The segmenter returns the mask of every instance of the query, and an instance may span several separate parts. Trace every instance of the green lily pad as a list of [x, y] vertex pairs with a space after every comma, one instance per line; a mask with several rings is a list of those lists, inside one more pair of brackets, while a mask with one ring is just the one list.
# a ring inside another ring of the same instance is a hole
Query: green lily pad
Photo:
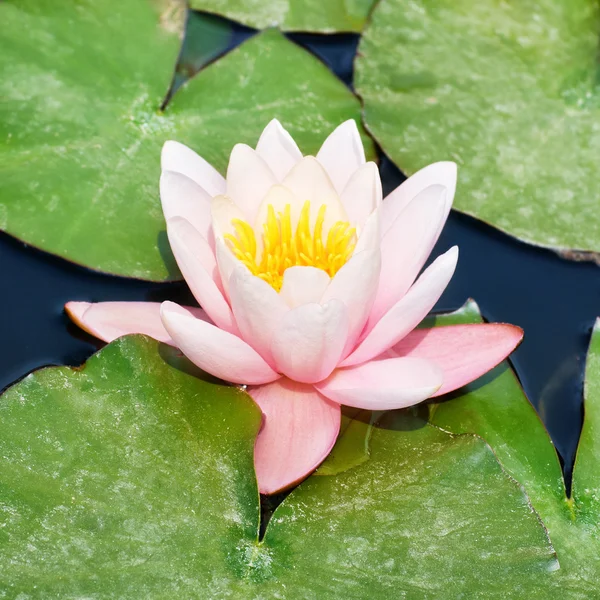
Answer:
[[600, 89], [597, 74], [599, 4], [594, 0], [544, 0], [540, 2], [509, 2], [458, 0], [422, 3], [409, 0], [382, 0], [373, 12], [372, 19], [363, 36], [356, 65], [356, 88], [364, 100], [366, 125], [388, 155], [407, 175], [436, 160], [455, 160], [459, 165], [459, 184], [454, 207], [530, 243], [565, 250], [600, 251], [600, 220], [596, 217], [600, 193], [597, 165], [600, 154]]
[[189, 0], [192, 8], [216, 13], [258, 29], [275, 26], [283, 30], [326, 33], [339, 32], [361, 32], [364, 26], [375, 0], [313, 0]]
[[521, 487], [505, 474], [487, 445], [475, 435], [451, 436], [404, 412], [389, 413], [373, 428], [370, 460], [335, 476], [309, 478], [276, 510], [263, 542], [257, 541], [259, 504], [252, 464], [254, 438], [260, 425], [260, 413], [247, 394], [204, 377], [174, 350], [140, 335], [119, 339], [92, 357], [82, 369], [48, 368], [32, 374], [0, 396], [0, 565], [0, 589], [6, 597], [50, 597], [155, 598], [174, 597], [289, 598], [394, 597], [403, 589], [409, 597], [447, 597], [448, 590], [465, 597], [505, 598], [507, 590], [521, 597], [540, 597], [558, 565], [545, 531]]
[[[564, 598], [591, 598], [597, 595], [597, 585], [600, 578], [600, 538], [597, 531], [600, 518], [600, 399], [600, 332], [597, 326], [592, 337], [586, 374], [585, 421], [573, 476], [573, 498], [566, 497], [559, 461], [549, 437], [535, 411], [525, 396], [518, 381], [506, 363], [490, 373], [487, 382], [478, 381], [455, 393], [450, 400], [429, 404], [429, 421], [445, 430], [455, 433], [476, 433], [489, 443], [504, 468], [524, 486], [532, 502], [548, 529], [561, 566], [559, 574], [553, 581]], [[438, 321], [445, 324], [478, 322], [481, 318], [472, 307], [450, 315], [437, 317]]]
[[[315, 152], [326, 135], [344, 119], [361, 117], [359, 101], [319, 60], [274, 30], [254, 37], [200, 73], [177, 92], [165, 112], [158, 111], [169, 86], [180, 45], [183, 2], [176, 0], [98, 0], [81, 3], [46, 0], [30, 3], [8, 0], [0, 3], [0, 95], [3, 99], [0, 115], [1, 162], [0, 229], [35, 246], [91, 268], [115, 274], [153, 280], [176, 279], [180, 276], [168, 247], [158, 195], [161, 147], [168, 138], [188, 144], [223, 171], [231, 149], [237, 141], [255, 144], [263, 127], [276, 116], [288, 127], [306, 153]], [[214, 35], [223, 40], [222, 29]], [[372, 143], [366, 148], [373, 157]]]

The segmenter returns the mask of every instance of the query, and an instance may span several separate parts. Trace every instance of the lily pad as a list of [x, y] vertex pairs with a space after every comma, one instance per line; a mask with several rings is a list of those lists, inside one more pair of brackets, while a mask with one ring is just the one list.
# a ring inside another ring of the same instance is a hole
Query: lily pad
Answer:
[[283, 30], [326, 33], [339, 32], [361, 32], [373, 5], [374, 0], [311, 0], [189, 0], [192, 8], [216, 13], [258, 29], [275, 26]]
[[[237, 141], [255, 144], [263, 127], [275, 116], [288, 128], [306, 153], [315, 152], [327, 134], [344, 119], [361, 117], [358, 99], [316, 58], [273, 30], [254, 37], [197, 75], [175, 95], [165, 112], [158, 111], [169, 86], [180, 47], [184, 2], [176, 0], [101, 0], [79, 3], [44, 0], [30, 4], [9, 0], [0, 3], [0, 95], [3, 99], [0, 115], [1, 162], [0, 229], [33, 245], [91, 268], [115, 274], [153, 280], [175, 279], [180, 277], [167, 243], [158, 195], [161, 147], [168, 138], [187, 143], [224, 172], [230, 150]], [[221, 40], [221, 29], [214, 34]], [[372, 143], [367, 150], [373, 156]]]
[[408, 175], [436, 160], [455, 160], [459, 165], [459, 184], [454, 207], [530, 243], [562, 250], [600, 251], [600, 221], [597, 217], [600, 188], [597, 167], [600, 150], [600, 89], [597, 78], [598, 26], [600, 10], [596, 0], [546, 0], [539, 2], [509, 2], [458, 0], [423, 3], [407, 0], [382, 0], [377, 6], [362, 39], [356, 64], [356, 87], [364, 101], [367, 127], [393, 161]]
[[0, 397], [0, 532], [1, 590], [8, 597], [74, 597], [135, 598], [192, 597], [275, 598], [395, 597], [400, 589], [415, 597], [436, 597], [450, 590], [458, 595], [505, 598], [508, 591], [522, 597], [540, 597], [558, 565], [545, 531], [521, 487], [505, 474], [487, 445], [474, 435], [451, 436], [404, 412], [388, 413], [373, 430], [370, 460], [336, 476], [311, 478], [294, 491], [276, 511], [262, 543], [258, 541], [259, 500], [252, 465], [253, 442], [260, 424], [260, 413], [246, 393], [207, 379], [175, 351], [141, 335], [118, 339], [91, 358], [82, 369], [47, 368], [30, 375]]
[[[506, 363], [490, 373], [487, 382], [478, 381], [455, 393], [450, 399], [429, 405], [430, 421], [448, 431], [456, 433], [476, 433], [487, 441], [506, 470], [523, 485], [548, 529], [561, 566], [559, 576], [552, 581], [564, 598], [595, 598], [600, 577], [600, 539], [597, 534], [600, 520], [600, 406], [600, 329], [596, 324], [589, 352], [586, 374], [585, 419], [573, 476], [573, 493], [571, 498], [567, 498], [557, 455], [548, 435], [535, 411], [525, 396], [518, 381]], [[471, 307], [450, 315], [437, 317], [443, 324], [471, 322], [478, 322], [480, 318]]]

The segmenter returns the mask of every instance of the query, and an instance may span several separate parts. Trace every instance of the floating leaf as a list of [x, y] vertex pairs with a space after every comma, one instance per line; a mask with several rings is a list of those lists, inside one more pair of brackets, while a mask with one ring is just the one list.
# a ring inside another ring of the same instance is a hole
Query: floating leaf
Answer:
[[140, 335], [118, 339], [89, 360], [82, 369], [48, 368], [30, 375], [0, 397], [0, 554], [2, 591], [10, 597], [93, 597], [146, 598], [171, 597], [292, 598], [395, 597], [400, 589], [415, 596], [454, 594], [469, 597], [494, 590], [492, 597], [539, 595], [553, 576], [556, 562], [545, 532], [522, 489], [504, 473], [488, 446], [474, 435], [451, 436], [403, 412], [388, 413], [373, 429], [370, 460], [336, 476], [311, 478], [292, 493], [274, 515], [263, 542], [257, 541], [259, 504], [252, 462], [254, 438], [260, 425], [260, 413], [247, 394], [201, 377], [176, 351]]
[[361, 32], [373, 5], [374, 0], [311, 0], [190, 0], [192, 8], [216, 13], [258, 29], [275, 26], [287, 31], [300, 31], [326, 33], [339, 32]]
[[600, 183], [596, 170], [600, 151], [600, 90], [597, 79], [598, 28], [599, 10], [596, 0], [509, 2], [458, 0], [423, 3], [407, 0], [382, 0], [373, 12], [372, 21], [364, 33], [356, 65], [356, 86], [365, 103], [365, 123], [387, 154], [408, 175], [436, 160], [456, 160], [459, 165], [459, 185], [454, 206], [532, 244], [556, 248], [600, 252], [600, 221], [597, 217]]
[[[552, 581], [569, 598], [590, 598], [595, 596], [600, 575], [600, 539], [597, 533], [600, 520], [600, 481], [599, 476], [600, 430], [600, 331], [597, 325], [592, 339], [586, 374], [585, 420], [573, 477], [573, 498], [567, 500], [558, 458], [548, 435], [535, 411], [526, 398], [517, 379], [506, 363], [490, 373], [485, 382], [479, 380], [456, 392], [451, 399], [429, 405], [430, 421], [446, 430], [456, 433], [475, 432], [488, 442], [507, 471], [524, 486], [532, 502], [548, 529], [561, 566], [559, 576]], [[451, 315], [436, 317], [439, 322], [444, 324], [480, 322], [480, 315], [474, 314], [473, 305]]]
[[306, 152], [315, 152], [326, 135], [344, 119], [361, 117], [358, 100], [320, 61], [273, 30], [255, 37], [197, 75], [175, 95], [165, 113], [158, 111], [171, 79], [180, 44], [181, 20], [173, 18], [175, 8], [183, 9], [182, 1], [100, 0], [78, 3], [44, 0], [30, 4], [9, 0], [0, 3], [0, 57], [2, 109], [0, 120], [2, 187], [0, 194], [0, 228], [29, 243], [92, 268], [116, 274], [154, 280], [179, 278], [167, 241], [158, 196], [160, 149], [167, 138], [187, 143], [223, 171], [231, 148], [237, 141], [255, 144], [264, 126], [275, 116], [285, 124]]

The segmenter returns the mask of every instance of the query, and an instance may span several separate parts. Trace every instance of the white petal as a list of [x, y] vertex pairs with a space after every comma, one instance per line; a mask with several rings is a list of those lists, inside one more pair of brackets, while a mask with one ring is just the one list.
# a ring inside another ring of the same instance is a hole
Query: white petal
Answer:
[[398, 216], [419, 193], [431, 185], [442, 185], [447, 189], [445, 210], [447, 215], [451, 208], [455, 193], [457, 180], [457, 166], [455, 162], [445, 161], [431, 164], [420, 170], [410, 177], [388, 195], [382, 205], [382, 234], [386, 233], [387, 229], [392, 225]]
[[359, 230], [359, 235], [354, 252], [355, 255], [365, 250], [372, 250], [379, 249], [381, 244], [380, 225], [380, 218], [381, 208], [378, 208], [368, 217], [361, 232]]
[[393, 225], [381, 239], [382, 268], [378, 291], [369, 321], [368, 328], [372, 327], [408, 290], [418, 275], [430, 254], [440, 234], [446, 219], [445, 200], [446, 188], [439, 185], [433, 185], [422, 190], [399, 216]]
[[212, 198], [206, 191], [190, 178], [180, 173], [169, 171], [163, 171], [160, 178], [160, 195], [165, 221], [175, 217], [181, 217], [187, 220], [210, 244], [213, 240], [212, 229], [211, 206]]
[[326, 170], [334, 185], [336, 190], [341, 194], [351, 176], [365, 161], [365, 153], [355, 120], [348, 120], [337, 127], [328, 137], [317, 154], [317, 158]]
[[215, 247], [217, 263], [224, 293], [227, 298], [229, 298], [229, 282], [234, 269], [242, 264], [232, 253], [223, 240], [217, 238]]
[[381, 262], [379, 249], [364, 251], [354, 255], [336, 274], [325, 292], [322, 299], [323, 304], [333, 299], [341, 300], [348, 309], [349, 325], [348, 337], [343, 353], [344, 357], [352, 350], [362, 331], [367, 320], [374, 300], [378, 285]]
[[341, 200], [350, 221], [353, 225], [362, 228], [368, 218], [380, 205], [382, 201], [382, 189], [380, 175], [376, 164], [372, 162], [368, 162], [355, 171], [346, 185], [341, 195]]
[[322, 297], [330, 281], [329, 275], [324, 271], [315, 267], [307, 266], [296, 266], [288, 268], [284, 272], [283, 283], [280, 292], [280, 296], [290, 308], [295, 308], [300, 305], [312, 303], [320, 303]]
[[281, 324], [274, 336], [272, 346], [273, 357], [278, 370], [294, 380], [304, 383], [314, 383], [327, 377], [338, 363], [345, 345], [348, 329], [348, 319], [346, 307], [339, 300], [333, 300], [323, 306], [316, 304], [306, 304], [291, 310], [285, 315]]
[[235, 230], [232, 224], [233, 219], [246, 221], [246, 217], [232, 199], [227, 196], [220, 195], [215, 197], [212, 201], [211, 206], [212, 225], [214, 233], [215, 239], [223, 239], [225, 234], [230, 234], [235, 235]]
[[421, 322], [433, 307], [447, 286], [454, 272], [458, 257], [458, 248], [455, 246], [435, 260], [423, 273], [405, 296], [388, 311], [366, 336], [353, 353], [340, 364], [344, 367], [363, 363], [378, 356], [400, 341]]
[[311, 202], [311, 214], [310, 223], [312, 228], [315, 224], [320, 206], [327, 205], [323, 229], [325, 236], [332, 225], [338, 221], [347, 221], [348, 218], [338, 195], [330, 179], [321, 164], [313, 157], [307, 156], [302, 159], [287, 175], [281, 184], [293, 192], [301, 207], [307, 200]]
[[240, 266], [234, 270], [229, 283], [230, 296], [232, 309], [242, 338], [250, 345], [272, 366], [271, 345], [274, 332], [289, 309], [281, 297], [271, 286], [261, 279], [250, 274], [246, 268]]
[[208, 269], [204, 266], [209, 263], [211, 256], [215, 260], [206, 240], [184, 219], [177, 217], [167, 222], [167, 230], [170, 244], [179, 267], [191, 291], [198, 302], [217, 326], [227, 331], [236, 332], [237, 330], [230, 308], [220, 288], [215, 281], [218, 277], [216, 262], [212, 268]]
[[163, 147], [161, 155], [161, 169], [164, 171], [171, 171], [180, 173], [190, 178], [203, 188], [211, 197], [224, 193], [226, 188], [225, 180], [221, 174], [204, 159], [195, 152], [186, 146], [176, 141], [166, 141]]
[[254, 149], [244, 144], [237, 144], [233, 149], [231, 154], [227, 172], [226, 193], [235, 203], [243, 213], [249, 223], [254, 223], [261, 202], [271, 186], [277, 183], [277, 179], [266, 163]]
[[302, 159], [302, 154], [292, 136], [285, 130], [277, 119], [273, 119], [267, 126], [262, 133], [256, 147], [256, 151], [265, 161], [275, 176], [277, 181], [281, 181], [295, 164]]
[[183, 314], [170, 302], [164, 302], [161, 307], [161, 318], [165, 328], [177, 346], [192, 362], [205, 371], [223, 380], [246, 385], [258, 385], [274, 381], [281, 376], [272, 370], [256, 351], [238, 337], [206, 322]]

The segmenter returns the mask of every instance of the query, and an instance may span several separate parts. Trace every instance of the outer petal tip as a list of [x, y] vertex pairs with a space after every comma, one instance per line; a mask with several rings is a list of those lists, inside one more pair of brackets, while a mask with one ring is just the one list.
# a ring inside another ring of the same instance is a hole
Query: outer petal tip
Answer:
[[87, 310], [92, 304], [88, 302], [76, 301], [70, 301], [65, 304], [65, 311], [71, 320], [72, 320], [81, 327], [84, 329], [82, 320], [84, 315]]

